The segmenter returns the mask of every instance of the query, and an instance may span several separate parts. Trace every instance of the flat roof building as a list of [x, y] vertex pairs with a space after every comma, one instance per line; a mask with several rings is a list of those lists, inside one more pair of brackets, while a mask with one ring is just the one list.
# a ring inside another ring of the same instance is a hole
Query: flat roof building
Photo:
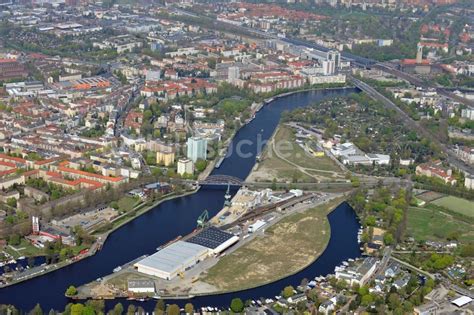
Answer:
[[155, 291], [155, 282], [152, 280], [128, 280], [128, 290], [129, 292], [138, 293], [154, 293]]
[[185, 271], [207, 257], [209, 253], [209, 249], [200, 245], [182, 241], [178, 241], [145, 258], [134, 265], [139, 272], [149, 275], [158, 277], [163, 279], [170, 280], [175, 277], [180, 273]]
[[213, 254], [217, 254], [223, 251], [237, 242], [238, 242], [239, 238], [233, 234], [225, 232], [217, 228], [211, 226], [204, 229], [194, 236], [187, 240], [187, 242], [200, 245], [210, 249]]

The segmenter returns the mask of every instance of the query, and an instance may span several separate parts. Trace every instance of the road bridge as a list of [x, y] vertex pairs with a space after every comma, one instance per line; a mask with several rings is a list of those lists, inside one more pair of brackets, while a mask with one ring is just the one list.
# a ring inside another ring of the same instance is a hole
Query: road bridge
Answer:
[[239, 178], [233, 176], [225, 175], [211, 175], [209, 176], [203, 180], [198, 181], [198, 184], [202, 186], [204, 185], [223, 186], [228, 186], [226, 185], [235, 186], [243, 186], [244, 182]]

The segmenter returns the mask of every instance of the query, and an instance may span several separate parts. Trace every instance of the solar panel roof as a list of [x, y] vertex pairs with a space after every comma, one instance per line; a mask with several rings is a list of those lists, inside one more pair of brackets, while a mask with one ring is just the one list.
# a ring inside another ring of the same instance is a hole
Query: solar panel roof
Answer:
[[223, 231], [215, 227], [207, 227], [194, 236], [185, 241], [191, 243], [192, 243], [206, 247], [212, 249], [216, 248], [234, 236], [234, 235]]

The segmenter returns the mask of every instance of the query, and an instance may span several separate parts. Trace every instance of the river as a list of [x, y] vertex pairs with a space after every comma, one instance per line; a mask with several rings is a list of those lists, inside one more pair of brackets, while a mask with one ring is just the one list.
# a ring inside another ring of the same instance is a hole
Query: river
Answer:
[[[0, 290], [0, 304], [12, 304], [25, 311], [30, 310], [39, 302], [45, 312], [51, 309], [62, 310], [71, 301], [63, 295], [69, 285], [79, 286], [111, 273], [113, 269], [142, 255], [155, 253], [157, 247], [179, 236], [189, 234], [196, 226], [196, 220], [205, 208], [209, 211], [210, 217], [216, 214], [223, 208], [225, 188], [202, 188], [197, 193], [164, 202], [151, 210], [122, 227], [110, 235], [102, 250], [95, 255], [56, 271]], [[301, 279], [324, 275], [334, 271], [334, 267], [346, 259], [358, 257], [360, 253], [357, 241], [357, 232], [359, 225], [354, 211], [345, 203], [338, 207], [328, 216], [331, 227], [331, 238], [325, 251], [315, 262], [299, 273], [271, 284], [257, 288], [229, 294], [198, 297], [191, 300], [195, 307], [206, 306], [228, 306], [232, 298], [237, 296], [244, 299], [276, 296], [287, 284], [298, 285]], [[356, 89], [332, 89], [303, 92], [277, 99], [262, 108], [253, 121], [238, 131], [229, 149], [228, 155], [219, 169], [214, 170], [213, 174], [225, 174], [245, 179], [255, 163], [258, 139], [263, 141], [269, 139], [278, 124], [282, 112], [311, 104], [327, 98], [332, 98], [356, 92]], [[141, 303], [144, 308], [151, 311], [155, 302], [150, 301]], [[239, 147], [246, 157], [234, 153]], [[106, 305], [112, 305], [118, 301], [109, 301]], [[126, 305], [128, 301], [120, 300]], [[135, 301], [136, 306], [141, 304]], [[177, 303], [183, 304], [184, 300]]]

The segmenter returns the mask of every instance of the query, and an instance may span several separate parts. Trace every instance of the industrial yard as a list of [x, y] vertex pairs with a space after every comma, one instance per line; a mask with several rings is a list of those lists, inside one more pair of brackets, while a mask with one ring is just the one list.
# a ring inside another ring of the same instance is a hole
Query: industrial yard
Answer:
[[219, 288], [224, 291], [231, 291], [249, 288], [272, 282], [301, 270], [315, 260], [324, 250], [330, 238], [330, 228], [326, 215], [344, 200], [337, 197], [326, 204], [323, 199], [318, 202], [320, 206], [306, 204], [294, 206], [297, 210], [283, 217], [280, 221], [265, 229], [263, 228], [257, 232], [258, 236], [254, 239], [220, 260], [215, 266], [210, 269], [203, 275], [202, 280]]
[[[253, 287], [277, 280], [298, 271], [311, 263], [323, 252], [329, 240], [330, 230], [326, 215], [345, 199], [341, 194], [310, 193], [304, 194], [297, 190], [282, 193], [269, 191], [253, 192], [243, 188], [215, 217], [205, 222], [198, 220], [198, 228], [193, 233], [176, 239], [158, 248], [154, 254], [143, 256], [113, 270], [111, 274], [79, 288], [78, 298], [107, 298], [122, 297], [137, 299], [148, 297], [186, 297], [204, 294], [238, 290]], [[252, 206], [242, 203], [247, 210], [239, 216], [227, 215], [226, 220], [233, 217], [234, 221], [218, 227], [213, 223], [218, 222], [224, 212], [244, 201], [251, 202]], [[284, 261], [275, 258], [283, 256], [290, 257]], [[296, 245], [289, 248], [288, 242]], [[298, 252], [294, 253], [294, 248], [299, 248]]]

